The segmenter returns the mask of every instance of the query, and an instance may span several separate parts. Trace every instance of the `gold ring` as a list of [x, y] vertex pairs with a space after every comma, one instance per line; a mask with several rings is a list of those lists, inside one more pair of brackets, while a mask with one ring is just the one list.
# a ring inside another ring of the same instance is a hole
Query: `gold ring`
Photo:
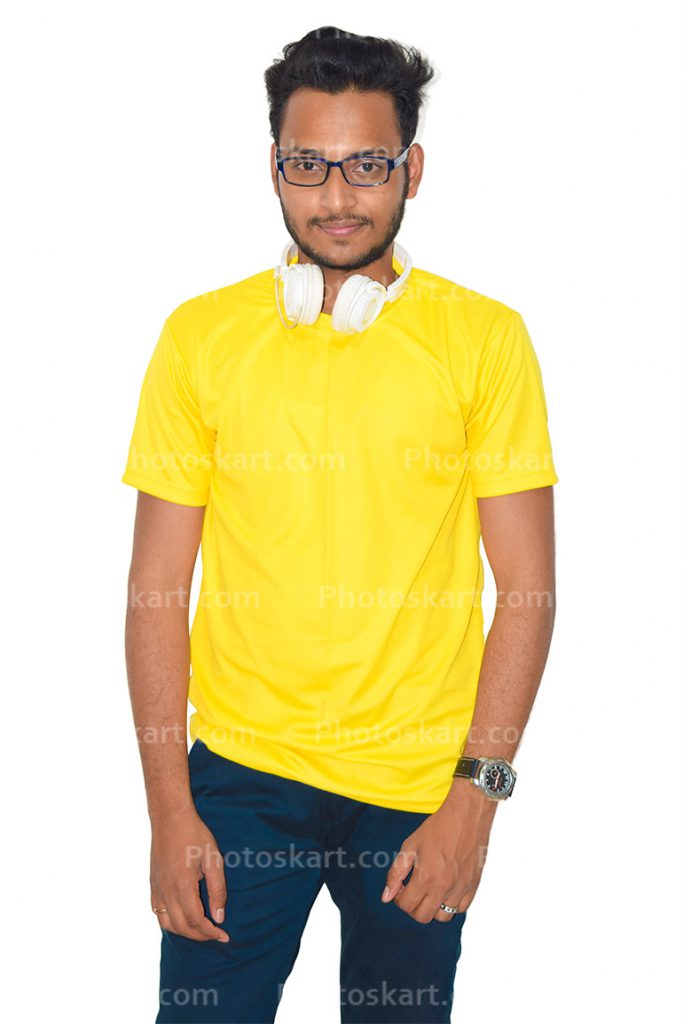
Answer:
[[169, 912], [164, 908], [152, 908], [155, 914], [165, 913]]

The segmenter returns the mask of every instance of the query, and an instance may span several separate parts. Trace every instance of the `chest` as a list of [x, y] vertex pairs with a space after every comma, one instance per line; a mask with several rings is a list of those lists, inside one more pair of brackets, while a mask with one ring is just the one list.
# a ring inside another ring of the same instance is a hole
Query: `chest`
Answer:
[[288, 452], [320, 452], [331, 447], [373, 450], [373, 463], [385, 457], [393, 463], [409, 449], [429, 447], [438, 457], [461, 453], [465, 447], [464, 425], [444, 345], [432, 339], [428, 342], [407, 332], [395, 331], [390, 335], [363, 335], [341, 338], [335, 334], [282, 336], [282, 332], [227, 350], [222, 358], [214, 359], [204, 376], [204, 402], [206, 418], [223, 447], [248, 454], [270, 449], [282, 455]]

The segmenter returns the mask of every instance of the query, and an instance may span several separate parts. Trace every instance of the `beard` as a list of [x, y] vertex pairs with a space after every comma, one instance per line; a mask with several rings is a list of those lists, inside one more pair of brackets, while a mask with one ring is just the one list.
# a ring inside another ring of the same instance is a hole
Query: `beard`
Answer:
[[390, 223], [383, 238], [366, 252], [352, 258], [346, 258], [342, 255], [335, 261], [317, 250], [301, 238], [295, 226], [289, 217], [280, 193], [280, 204], [285, 225], [291, 237], [296, 244], [299, 251], [304, 253], [312, 262], [323, 268], [352, 272], [359, 270], [371, 264], [381, 258], [392, 244], [400, 228], [404, 216], [406, 199], [410, 182], [406, 173], [401, 199], [391, 218]]

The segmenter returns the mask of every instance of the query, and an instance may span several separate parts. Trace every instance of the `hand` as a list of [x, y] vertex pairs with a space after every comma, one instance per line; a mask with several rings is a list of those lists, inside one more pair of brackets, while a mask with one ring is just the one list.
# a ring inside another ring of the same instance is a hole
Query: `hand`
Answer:
[[227, 897], [224, 862], [213, 835], [196, 812], [192, 810], [154, 821], [152, 829], [150, 876], [152, 908], [164, 908], [168, 912], [156, 914], [161, 928], [189, 938], [204, 941], [214, 939], [224, 942], [229, 941], [229, 936], [206, 916], [199, 892], [199, 881], [203, 876], [206, 880], [211, 915], [216, 921], [223, 922]]
[[[386, 902], [391, 901], [419, 923], [428, 923], [435, 919], [442, 922], [452, 921], [454, 915], [439, 908], [441, 901], [461, 912], [469, 908], [479, 885], [487, 852], [488, 840], [496, 805], [464, 780], [457, 780], [443, 805], [405, 839], [387, 874], [386, 881], [389, 892], [381, 898]], [[407, 885], [402, 884], [412, 867], [412, 876]]]

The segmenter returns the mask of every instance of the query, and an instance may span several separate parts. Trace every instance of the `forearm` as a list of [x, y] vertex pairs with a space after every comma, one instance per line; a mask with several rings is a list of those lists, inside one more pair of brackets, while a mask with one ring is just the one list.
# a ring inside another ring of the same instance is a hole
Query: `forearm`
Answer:
[[[160, 601], [161, 607], [154, 607], [149, 595], [160, 592], [147, 586], [144, 581], [131, 575], [129, 582], [129, 598], [126, 619], [125, 641], [129, 691], [142, 764], [150, 818], [153, 823], [161, 817], [168, 818], [194, 808], [190, 788], [187, 749], [187, 704], [190, 655], [187, 607], [173, 591], [166, 590], [164, 594], [174, 594], [170, 600]], [[132, 600], [133, 593], [148, 595], [144, 602]]]
[[[472, 757], [500, 757], [512, 762], [530, 715], [546, 663], [553, 630], [555, 610], [553, 590], [534, 590], [534, 594], [544, 593], [545, 601], [531, 599], [516, 608], [513, 602], [500, 602], [487, 636], [480, 670], [475, 708], [462, 755]], [[466, 778], [454, 778], [449, 795], [457, 799], [461, 796], [463, 787], [472, 787]], [[486, 800], [489, 809], [495, 809], [497, 802]]]
[[486, 641], [479, 678], [476, 703], [471, 725], [463, 751], [464, 756], [481, 756], [502, 757], [512, 762], [528, 720], [540, 684], [547, 659], [554, 623], [554, 607], [536, 607], [518, 608], [502, 605], [497, 610]]

